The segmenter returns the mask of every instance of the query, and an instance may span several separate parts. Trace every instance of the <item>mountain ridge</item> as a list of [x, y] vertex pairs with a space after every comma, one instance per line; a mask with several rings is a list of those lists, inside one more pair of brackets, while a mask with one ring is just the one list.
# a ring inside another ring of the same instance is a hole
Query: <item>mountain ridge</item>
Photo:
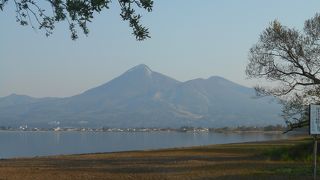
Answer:
[[[53, 122], [59, 121], [61, 126], [84, 126], [133, 127], [169, 127], [192, 126], [221, 127], [226, 126], [283, 124], [277, 114], [280, 113], [278, 104], [267, 102], [271, 98], [254, 100], [254, 89], [237, 84], [222, 77], [216, 76], [212, 76], [206, 79], [199, 78], [183, 82], [178, 81], [170, 77], [154, 71], [144, 64], [140, 64], [128, 70], [119, 76], [99, 86], [90, 89], [77, 95], [63, 98], [34, 98], [27, 96], [20, 96], [25, 98], [25, 101], [14, 95], [0, 98], [0, 125], [17, 125], [23, 123], [36, 126], [46, 126]], [[11, 101], [11, 106], [6, 106], [5, 99], [14, 99], [14, 97], [20, 100], [15, 102]]]

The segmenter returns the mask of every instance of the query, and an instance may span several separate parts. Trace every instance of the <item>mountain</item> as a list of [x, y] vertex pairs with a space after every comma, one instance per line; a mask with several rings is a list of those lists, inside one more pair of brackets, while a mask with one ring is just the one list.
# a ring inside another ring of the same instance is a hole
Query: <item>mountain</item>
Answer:
[[26, 124], [39, 127], [56, 125], [77, 127], [81, 126], [94, 127], [100, 127], [104, 126], [113, 127], [170, 127], [193, 126], [220, 127], [227, 126], [280, 124], [284, 122], [279, 118], [280, 110], [280, 106], [271, 98], [253, 98], [255, 94], [254, 90], [232, 82], [221, 77], [215, 76], [205, 79], [196, 79], [184, 82], [181, 82], [157, 72], [152, 71], [148, 66], [141, 64], [130, 69], [118, 77], [106, 83], [75, 96], [64, 98], [33, 98], [28, 96], [12, 95], [6, 97], [0, 98], [0, 125], [8, 125], [12, 126]]
[[54, 99], [56, 98], [34, 98], [29, 96], [23, 95], [11, 94], [11, 95], [1, 98], [0, 99], [0, 108], [8, 107], [13, 106], [26, 104], [30, 104], [42, 101], [45, 101]]

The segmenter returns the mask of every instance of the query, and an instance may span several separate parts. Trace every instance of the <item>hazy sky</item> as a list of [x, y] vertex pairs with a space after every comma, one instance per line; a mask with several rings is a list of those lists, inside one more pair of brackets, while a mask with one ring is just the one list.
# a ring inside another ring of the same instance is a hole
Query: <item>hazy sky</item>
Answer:
[[320, 12], [320, 0], [192, 0], [155, 0], [153, 13], [144, 13], [143, 24], [149, 27], [152, 38], [142, 42], [135, 41], [127, 22], [120, 21], [119, 10], [115, 0], [110, 10], [97, 15], [93, 23], [89, 24], [90, 32], [88, 38], [81, 34], [78, 40], [72, 42], [66, 22], [60, 23], [56, 28], [52, 36], [46, 38], [43, 32], [33, 30], [30, 26], [24, 27], [18, 25], [15, 21], [14, 9], [8, 5], [0, 15], [1, 28], [0, 39], [0, 97], [13, 93], [30, 95], [35, 97], [54, 96], [64, 97], [78, 94], [88, 89], [102, 84], [114, 78], [133, 66], [143, 63], [149, 66], [152, 70], [160, 72], [181, 81], [197, 78], [207, 78], [214, 75], [222, 76], [232, 81], [248, 86], [252, 86], [254, 82], [247, 80], [244, 72], [247, 62], [248, 50], [258, 39], [260, 33], [275, 19], [290, 27], [302, 28], [305, 20], [314, 16], [315, 13]]

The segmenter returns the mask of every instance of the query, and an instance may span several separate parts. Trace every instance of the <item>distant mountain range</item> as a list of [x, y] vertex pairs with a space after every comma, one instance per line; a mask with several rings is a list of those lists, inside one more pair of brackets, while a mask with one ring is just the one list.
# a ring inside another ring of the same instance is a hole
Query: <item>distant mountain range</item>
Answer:
[[184, 82], [181, 82], [160, 73], [153, 71], [145, 65], [141, 64], [132, 68], [116, 78], [100, 86], [88, 90], [81, 94], [70, 97], [62, 98], [35, 98], [23, 95], [18, 95], [14, 94], [0, 98], [0, 126], [16, 126], [25, 124], [36, 127], [60, 126], [65, 127], [141, 127], [179, 127], [183, 126], [204, 127], [213, 127], [236, 126], [246, 125], [249, 126], [260, 126], [272, 124], [283, 124], [283, 120], [279, 117], [280, 111], [280, 106], [271, 97], [261, 98], [254, 98], [255, 94], [254, 90], [237, 84], [218, 76], [213, 76], [207, 79], [196, 79]]

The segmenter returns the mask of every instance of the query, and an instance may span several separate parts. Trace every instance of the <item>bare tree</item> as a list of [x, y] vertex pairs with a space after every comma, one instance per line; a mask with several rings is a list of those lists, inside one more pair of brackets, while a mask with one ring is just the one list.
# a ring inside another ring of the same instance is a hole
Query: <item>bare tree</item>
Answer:
[[[89, 31], [87, 23], [92, 21], [94, 17], [94, 13], [99, 13], [104, 10], [109, 9], [110, 0], [0, 0], [0, 9], [2, 12], [4, 8], [9, 2], [13, 3], [16, 10], [16, 18], [17, 22], [24, 26], [26, 25], [30, 25], [34, 28], [38, 28], [45, 31], [46, 36], [51, 35], [55, 27], [55, 23], [63, 21], [67, 21], [71, 34], [71, 38], [74, 40], [78, 38], [77, 28], [81, 29], [85, 35], [88, 35]], [[118, 0], [121, 10], [120, 15], [123, 21], [128, 21], [133, 33], [137, 40], [143, 40], [150, 37], [148, 29], [140, 24], [141, 15], [136, 13], [135, 9], [139, 9], [139, 8], [147, 10], [148, 12], [152, 11], [153, 4], [153, 0]]]
[[249, 56], [249, 62], [246, 68], [246, 73], [249, 78], [265, 79], [274, 83], [270, 86], [256, 86], [255, 88], [258, 95], [270, 95], [278, 97], [283, 105], [283, 116], [290, 130], [308, 125], [308, 106], [311, 102], [316, 104], [320, 102], [320, 15], [316, 14], [313, 18], [305, 21], [303, 32], [293, 28], [288, 28], [276, 20], [271, 23], [261, 34], [258, 42], [250, 49]]

